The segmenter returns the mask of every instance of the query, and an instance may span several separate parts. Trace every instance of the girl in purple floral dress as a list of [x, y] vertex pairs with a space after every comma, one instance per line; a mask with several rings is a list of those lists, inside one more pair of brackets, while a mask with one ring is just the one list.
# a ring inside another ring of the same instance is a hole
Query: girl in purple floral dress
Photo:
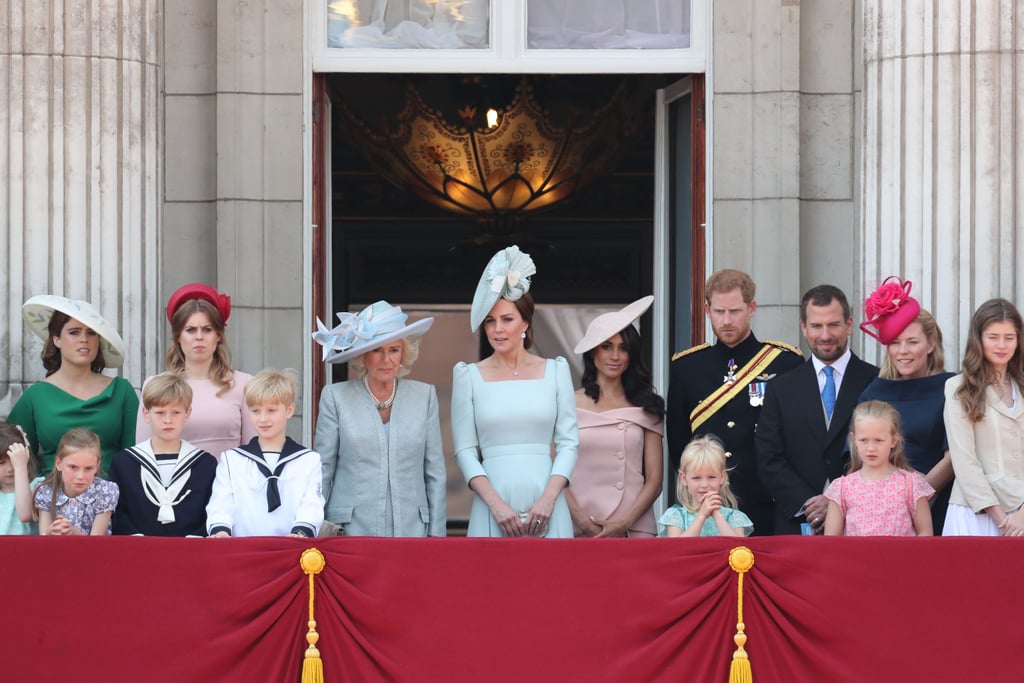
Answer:
[[117, 484], [96, 477], [100, 467], [101, 452], [99, 436], [87, 429], [78, 428], [68, 431], [62, 438], [57, 449], [54, 470], [35, 490], [33, 500], [39, 516], [39, 530], [41, 535], [106, 535], [110, 533], [110, 519], [118, 501], [119, 493]]

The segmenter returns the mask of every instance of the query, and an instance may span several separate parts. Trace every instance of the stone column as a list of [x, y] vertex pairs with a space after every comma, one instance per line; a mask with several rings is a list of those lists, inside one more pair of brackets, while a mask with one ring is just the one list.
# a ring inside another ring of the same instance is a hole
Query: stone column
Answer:
[[19, 307], [30, 295], [51, 293], [90, 300], [121, 333], [129, 351], [122, 375], [139, 386], [145, 357], [155, 351], [160, 314], [150, 299], [156, 266], [158, 210], [158, 52], [159, 0], [2, 0], [0, 4], [0, 183], [0, 265], [5, 281], [0, 290], [0, 382], [0, 414], [6, 415], [25, 385], [42, 378], [41, 342], [23, 326]]
[[935, 315], [944, 333], [947, 369], [958, 369], [970, 316], [978, 304], [995, 295], [1024, 303], [1024, 280], [1015, 267], [1024, 255], [1024, 240], [1019, 239], [1024, 203], [1024, 147], [1021, 75], [1024, 61], [1024, 3], [1017, 0], [863, 0], [865, 71], [864, 83], [863, 230], [863, 282], [867, 289], [889, 274], [900, 274], [914, 281], [914, 295]]

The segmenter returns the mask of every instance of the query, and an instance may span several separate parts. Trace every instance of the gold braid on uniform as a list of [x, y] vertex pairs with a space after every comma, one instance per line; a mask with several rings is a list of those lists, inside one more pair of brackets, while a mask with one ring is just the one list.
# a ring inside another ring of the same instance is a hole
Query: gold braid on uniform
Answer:
[[767, 339], [762, 341], [770, 345], [790, 351], [798, 355], [802, 356], [802, 352], [799, 348], [784, 342], [773, 340]]
[[702, 343], [702, 344], [694, 346], [676, 353], [672, 356], [671, 360], [673, 361], [677, 359], [709, 347], [711, 345], [708, 343]]

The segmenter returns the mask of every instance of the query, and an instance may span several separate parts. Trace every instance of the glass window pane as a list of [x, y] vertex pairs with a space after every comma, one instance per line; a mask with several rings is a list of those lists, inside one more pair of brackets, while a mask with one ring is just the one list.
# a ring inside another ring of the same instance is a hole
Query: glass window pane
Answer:
[[527, 0], [528, 47], [535, 49], [681, 49], [690, 47], [690, 22], [691, 0]]
[[489, 47], [490, 0], [327, 0], [327, 47], [338, 48], [482, 49]]

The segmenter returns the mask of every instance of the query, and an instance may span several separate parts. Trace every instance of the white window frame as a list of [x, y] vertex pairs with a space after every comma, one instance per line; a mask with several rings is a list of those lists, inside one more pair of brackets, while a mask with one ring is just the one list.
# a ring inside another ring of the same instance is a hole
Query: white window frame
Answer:
[[325, 0], [311, 0], [309, 13], [312, 65], [314, 71], [378, 73], [385, 72], [420, 73], [472, 72], [477, 73], [704, 73], [707, 69], [707, 25], [711, 0], [691, 0], [690, 48], [680, 49], [531, 49], [527, 47], [527, 0], [491, 0], [490, 46], [480, 49], [331, 48], [327, 46], [327, 9]]

